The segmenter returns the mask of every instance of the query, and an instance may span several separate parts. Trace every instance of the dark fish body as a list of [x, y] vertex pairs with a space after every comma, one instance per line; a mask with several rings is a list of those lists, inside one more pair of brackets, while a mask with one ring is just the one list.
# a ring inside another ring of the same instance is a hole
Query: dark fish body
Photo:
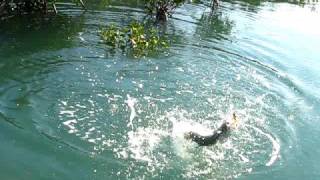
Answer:
[[214, 145], [221, 137], [229, 132], [230, 128], [231, 127], [228, 127], [227, 123], [223, 123], [212, 135], [204, 136], [201, 135], [197, 133], [193, 132], [189, 132], [185, 134], [185, 138], [188, 139], [189, 139], [195, 142], [200, 146], [205, 146]]

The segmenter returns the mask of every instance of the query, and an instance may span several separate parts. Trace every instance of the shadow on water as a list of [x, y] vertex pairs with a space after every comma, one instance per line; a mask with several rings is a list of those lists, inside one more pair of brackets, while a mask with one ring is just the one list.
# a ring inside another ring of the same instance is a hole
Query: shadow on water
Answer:
[[[85, 62], [69, 54], [81, 41], [78, 36], [83, 30], [85, 17], [79, 13], [75, 14], [69, 11], [69, 14], [60, 14], [56, 16], [48, 17], [44, 17], [32, 16], [11, 18], [10, 20], [1, 22], [0, 27], [0, 121], [1, 138], [2, 145], [0, 149], [0, 153], [6, 155], [1, 160], [0, 170], [1, 179], [12, 179], [13, 176], [18, 179], [45, 179], [49, 177], [53, 178], [62, 179], [66, 178], [71, 179], [73, 175], [63, 169], [65, 167], [75, 169], [81, 177], [88, 177], [89, 171], [93, 171], [90, 164], [88, 169], [79, 169], [78, 164], [82, 164], [85, 159], [90, 158], [90, 153], [79, 146], [72, 143], [66, 143], [57, 131], [53, 131], [51, 127], [57, 127], [56, 121], [51, 119], [46, 116], [48, 105], [55, 97], [42, 96], [41, 93], [50, 89], [59, 92], [59, 88], [56, 84], [60, 85], [64, 83], [61, 77], [55, 78], [50, 82], [50, 74], [57, 72], [59, 69], [73, 62]], [[49, 168], [43, 169], [41, 173], [34, 173], [45, 166]], [[57, 157], [58, 152], [64, 152], [65, 155]], [[20, 169], [18, 173], [14, 172], [17, 168]], [[71, 163], [61, 163], [68, 161]], [[21, 167], [16, 167], [18, 163]]]
[[[39, 82], [44, 78], [46, 78], [48, 73], [54, 70], [57, 66], [69, 63], [72, 60], [64, 59], [59, 53], [55, 54], [53, 52], [73, 47], [75, 38], [82, 29], [84, 17], [80, 15], [74, 16], [59, 15], [55, 16], [42, 17], [36, 16], [16, 17], [9, 20], [1, 22], [0, 37], [1, 41], [0, 46], [0, 83], [2, 84], [0, 88], [0, 112], [3, 119], [15, 126], [19, 127], [24, 125], [29, 126], [28, 121], [21, 121], [14, 117], [20, 113], [27, 113], [31, 103], [29, 99], [31, 95], [41, 92], [47, 87]], [[14, 111], [20, 109], [19, 113]]]
[[234, 21], [230, 20], [227, 16], [223, 15], [223, 13], [219, 11], [213, 11], [209, 12], [204, 12], [199, 20], [198, 26], [197, 26], [195, 34], [200, 36], [203, 39], [209, 38], [213, 38], [218, 40], [222, 40], [229, 39], [228, 37], [231, 33], [232, 32], [232, 28], [235, 24]]
[[1, 41], [0, 48], [1, 46], [0, 55], [3, 59], [5, 59], [11, 56], [15, 56], [19, 55], [24, 56], [35, 53], [46, 51], [59, 50], [65, 48], [72, 47], [73, 42], [73, 38], [78, 35], [82, 28], [83, 28], [84, 16], [80, 15], [76, 16], [68, 16], [63, 14], [61, 15], [44, 17], [34, 16], [15, 17], [7, 21], [1, 22], [0, 37]]

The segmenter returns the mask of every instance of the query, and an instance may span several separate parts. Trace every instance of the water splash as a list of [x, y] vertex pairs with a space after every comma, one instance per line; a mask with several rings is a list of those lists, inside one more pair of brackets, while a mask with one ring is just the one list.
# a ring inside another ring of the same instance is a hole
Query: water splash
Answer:
[[[206, 120], [199, 123], [200, 120], [192, 119], [190, 112], [179, 109], [175, 109], [166, 113], [162, 116], [158, 118], [162, 121], [163, 126], [152, 125], [148, 127], [139, 127], [134, 131], [128, 131], [128, 150], [126, 153], [131, 155], [130, 157], [138, 161], [147, 162], [149, 166], [153, 167], [153, 171], [148, 173], [157, 173], [156, 170], [158, 168], [167, 166], [171, 168], [175, 166], [179, 169], [182, 169], [187, 172], [184, 174], [185, 178], [210, 177], [214, 174], [217, 177], [228, 177], [233, 178], [237, 177], [243, 173], [248, 173], [252, 172], [253, 168], [262, 162], [260, 158], [272, 156], [264, 165], [269, 166], [275, 163], [280, 152], [280, 144], [271, 135], [264, 132], [257, 127], [244, 124], [248, 123], [245, 119], [241, 121], [240, 128], [231, 133], [230, 137], [218, 142], [215, 146], [199, 147], [194, 143], [184, 139], [184, 133], [190, 131], [196, 132], [203, 135], [207, 135], [211, 134], [213, 130], [219, 123]], [[271, 154], [267, 153], [266, 146], [269, 146], [264, 139], [265, 136], [270, 141], [272, 148]], [[227, 119], [231, 114], [230, 113], [224, 113], [219, 116]], [[171, 152], [171, 156], [158, 150], [164, 147], [166, 152]], [[263, 136], [258, 136], [252, 131], [250, 131], [246, 128], [249, 127]], [[246, 113], [245, 110], [239, 110], [241, 117]], [[166, 139], [170, 139], [171, 144], [166, 144]], [[170, 162], [170, 158], [174, 158], [176, 162]], [[229, 170], [224, 169], [228, 167]]]
[[136, 116], [136, 112], [134, 107], [135, 105], [136, 102], [137, 104], [137, 99], [130, 97], [129, 93], [128, 95], [127, 93], [127, 100], [125, 102], [128, 106], [129, 107], [131, 112], [130, 113], [129, 124], [128, 122], [127, 126], [132, 128], [133, 130], [133, 120]]
[[265, 165], [268, 166], [270, 166], [275, 163], [275, 162], [279, 156], [280, 154], [280, 143], [279, 145], [278, 140], [271, 135], [262, 131], [262, 130], [256, 127], [248, 125], [246, 125], [246, 126], [251, 128], [258, 132], [259, 133], [265, 136], [269, 139], [272, 144], [272, 152], [270, 156], [271, 156], [269, 160]]
[[145, 161], [151, 164], [153, 160], [152, 160], [155, 148], [159, 145], [162, 138], [166, 136], [168, 136], [168, 132], [162, 130], [150, 128], [146, 128], [140, 127], [133, 131], [129, 131], [128, 134], [128, 149], [131, 153], [131, 158], [142, 161]]

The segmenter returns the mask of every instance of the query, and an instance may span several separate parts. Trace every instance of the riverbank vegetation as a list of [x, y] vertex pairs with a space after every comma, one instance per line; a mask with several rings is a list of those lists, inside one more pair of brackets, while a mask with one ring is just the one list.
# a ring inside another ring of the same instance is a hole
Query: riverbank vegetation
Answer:
[[168, 39], [167, 41], [165, 37], [160, 36], [160, 32], [156, 29], [152, 27], [148, 27], [147, 25], [134, 21], [129, 26], [125, 27], [118, 27], [115, 25], [111, 25], [101, 31], [100, 35], [104, 43], [110, 47], [116, 49], [121, 49], [125, 53], [136, 58], [149, 55], [160, 51], [166, 49], [169, 45]]
[[[144, 0], [145, 2], [145, 8], [148, 14], [155, 16], [157, 21], [167, 21], [169, 16], [171, 16], [175, 9], [187, 2], [187, 0]], [[214, 9], [219, 6], [219, 0], [210, 0], [211, 4], [211, 8]], [[200, 1], [198, 0], [194, 0], [196, 1], [190, 1], [196, 3]]]
[[[86, 9], [85, 3], [81, 0], [66, 0], [68, 1], [63, 0], [59, 1], [55, 0], [2, 0], [0, 3], [0, 18], [2, 19], [18, 15], [24, 15], [28, 14], [37, 13], [45, 14], [52, 13], [57, 14], [58, 10], [56, 4], [63, 3], [61, 4], [68, 3], [72, 3], [76, 4], [80, 6], [84, 9]], [[174, 10], [180, 6], [188, 2], [197, 3], [201, 0], [195, 0], [191, 1], [185, 0], [137, 0], [136, 3], [143, 5], [147, 14], [151, 15], [156, 18], [157, 21], [167, 21], [169, 17], [173, 14]], [[213, 9], [218, 6], [219, 0], [210, 0], [205, 2], [210, 2]], [[89, 6], [98, 3], [96, 2], [92, 2], [89, 0], [85, 1]], [[105, 6], [111, 2], [108, 0], [104, 2]]]
[[[145, 56], [161, 51], [169, 46], [169, 42], [158, 29], [151, 25], [147, 25], [141, 22], [136, 21], [124, 27], [119, 27], [115, 25], [110, 25], [105, 28], [103, 28], [99, 34], [103, 42], [114, 50], [117, 49], [122, 51], [136, 58], [138, 57]], [[214, 10], [219, 4], [219, 0], [137, 0], [129, 2], [135, 4], [131, 6], [138, 6], [146, 11], [145, 18], [149, 15], [153, 18], [147, 17], [156, 23], [167, 21], [169, 17], [173, 14], [176, 9], [186, 3], [203, 3]], [[40, 13], [40, 17], [44, 14], [57, 13], [56, 0], [2, 0], [0, 3], [0, 19], [20, 15]], [[226, 32], [226, 34], [230, 34], [232, 22], [227, 19], [223, 20], [222, 21], [219, 13], [209, 13], [202, 17], [199, 22], [204, 24], [198, 34], [203, 37], [213, 36], [215, 32], [215, 29], [220, 32]], [[113, 0], [91, 1], [85, 1], [89, 6], [102, 1], [103, 7], [107, 7]], [[70, 0], [67, 2], [72, 2], [73, 4], [77, 4], [85, 8], [85, 6], [82, 0]], [[263, 1], [255, 1], [254, 2], [260, 3]], [[66, 2], [65, 0], [61, 0], [60, 2]], [[211, 11], [214, 12], [220, 12], [218, 11]]]
[[174, 10], [175, 9], [185, 3], [185, 0], [145, 0], [146, 5], [145, 6], [147, 13], [148, 13], [155, 16], [158, 21], [167, 21], [169, 15], [171, 15]]
[[[56, 0], [2, 0], [0, 3], [0, 18], [3, 19], [18, 15], [22, 15], [38, 13], [45, 14], [52, 13], [50, 12], [57, 14], [58, 11], [56, 5]], [[85, 8], [85, 6], [82, 0], [71, 0], [72, 3], [78, 4]]]

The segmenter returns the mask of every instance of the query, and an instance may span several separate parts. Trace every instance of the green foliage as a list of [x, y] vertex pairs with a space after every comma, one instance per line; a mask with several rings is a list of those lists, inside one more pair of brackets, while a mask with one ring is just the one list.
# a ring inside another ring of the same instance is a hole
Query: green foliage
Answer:
[[[0, 18], [3, 17], [7, 16], [22, 15], [35, 13], [39, 13], [46, 14], [51, 10], [51, 12], [53, 11], [57, 12], [57, 10], [55, 4], [58, 0], [0, 0]], [[82, 0], [68, 0], [76, 4], [78, 4], [85, 8], [84, 4]], [[64, 0], [62, 0], [58, 2], [64, 2]]]
[[0, 2], [0, 16], [5, 14], [9, 15], [20, 14], [20, 15], [23, 14], [35, 12], [42, 12], [46, 11], [47, 5], [47, 0], [5, 0]]
[[109, 26], [100, 33], [101, 37], [106, 44], [114, 48], [118, 48], [126, 52], [131, 54], [135, 58], [149, 55], [160, 50], [168, 47], [168, 42], [165, 38], [160, 36], [158, 31], [154, 28], [146, 28], [143, 24], [136, 22], [132, 22], [128, 27], [120, 28], [113, 25]]

